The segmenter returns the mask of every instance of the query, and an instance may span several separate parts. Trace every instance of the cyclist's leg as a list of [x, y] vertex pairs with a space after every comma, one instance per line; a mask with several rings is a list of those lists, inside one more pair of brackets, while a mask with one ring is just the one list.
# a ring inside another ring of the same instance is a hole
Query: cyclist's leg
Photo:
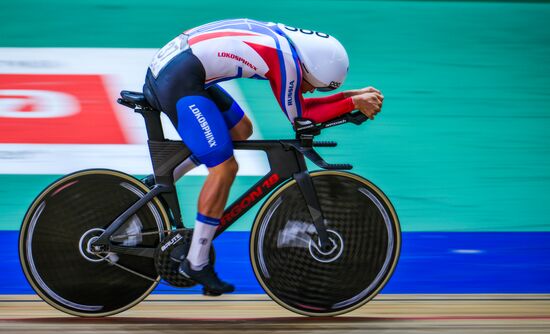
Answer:
[[232, 140], [221, 113], [213, 101], [203, 96], [197, 95], [182, 97], [177, 103], [178, 123], [178, 132], [197, 160], [205, 164], [209, 171], [207, 178], [199, 196], [198, 209], [199, 214], [198, 221], [207, 225], [200, 228], [205, 230], [205, 235], [198, 234], [200, 243], [192, 243], [189, 259], [193, 269], [198, 269], [208, 263], [208, 252], [201, 250], [209, 249], [211, 238], [222, 215], [230, 188], [236, 174], [238, 166], [233, 156]]
[[207, 290], [219, 293], [234, 291], [233, 286], [220, 281], [213, 270], [212, 266], [208, 266], [208, 258], [211, 242], [221, 218], [230, 187], [234, 179], [238, 167], [233, 157], [233, 148], [230, 134], [220, 110], [210, 98], [204, 87], [205, 73], [201, 63], [191, 52], [183, 52], [163, 69], [168, 75], [161, 73], [153, 82], [156, 89], [156, 96], [184, 142], [188, 147], [196, 160], [208, 166], [209, 172], [199, 198], [197, 218], [189, 253], [187, 258], [180, 267], [180, 273], [190, 277], [205, 286]]
[[220, 221], [228, 196], [230, 188], [237, 172], [238, 166], [233, 156], [232, 140], [221, 113], [212, 100], [200, 95], [191, 95], [182, 98], [177, 102], [178, 132], [195, 157], [208, 168], [209, 173], [201, 190], [198, 201], [198, 211], [192, 240], [186, 260], [181, 268], [180, 272], [203, 284], [207, 289], [216, 293], [230, 292], [234, 290], [234, 287], [217, 279], [209, 262], [209, 254], [212, 240]]

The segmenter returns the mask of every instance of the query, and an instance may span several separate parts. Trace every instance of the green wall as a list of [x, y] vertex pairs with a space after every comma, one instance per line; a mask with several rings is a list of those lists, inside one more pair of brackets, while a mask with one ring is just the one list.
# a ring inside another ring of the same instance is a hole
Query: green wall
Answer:
[[[338, 140], [340, 147], [322, 150], [329, 162], [350, 162], [356, 166], [355, 170], [380, 186], [394, 201], [405, 231], [550, 231], [550, 219], [545, 209], [550, 202], [550, 25], [550, 5], [546, 3], [375, 1], [275, 1], [271, 2], [183, 1], [114, 1], [108, 0], [74, 1], [18, 1], [0, 2], [0, 47], [159, 47], [185, 29], [217, 19], [243, 17], [282, 22], [292, 25], [329, 32], [339, 38], [347, 48], [351, 61], [350, 75], [344, 89], [372, 85], [382, 90], [385, 96], [384, 110], [377, 119], [359, 128], [349, 125], [329, 130], [319, 139]], [[1, 176], [0, 207], [5, 213], [0, 220], [0, 229], [16, 229], [25, 207], [37, 191], [51, 180], [52, 176], [21, 176], [5, 175]], [[253, 80], [238, 80], [265, 138], [291, 137], [290, 127], [277, 106], [267, 83]], [[191, 193], [196, 193], [199, 183], [193, 182]], [[192, 207], [194, 199], [189, 199], [188, 207]], [[246, 178], [237, 182], [247, 184]]]

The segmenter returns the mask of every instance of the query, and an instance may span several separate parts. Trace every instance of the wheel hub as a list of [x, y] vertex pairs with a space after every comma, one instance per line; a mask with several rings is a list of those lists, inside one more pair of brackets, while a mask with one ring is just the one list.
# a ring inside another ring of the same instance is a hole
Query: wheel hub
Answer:
[[316, 243], [312, 238], [309, 242], [309, 250], [312, 257], [316, 260], [323, 263], [329, 263], [334, 261], [338, 259], [342, 254], [344, 246], [343, 240], [339, 233], [333, 230], [327, 230], [328, 235], [330, 244], [328, 249], [323, 249], [320, 244], [319, 238]]
[[92, 245], [95, 241], [99, 239], [100, 235], [106, 230], [99, 228], [94, 228], [89, 230], [83, 234], [79, 241], [79, 251], [83, 258], [91, 262], [100, 262], [105, 260], [105, 258], [98, 255], [98, 253], [92, 250]]

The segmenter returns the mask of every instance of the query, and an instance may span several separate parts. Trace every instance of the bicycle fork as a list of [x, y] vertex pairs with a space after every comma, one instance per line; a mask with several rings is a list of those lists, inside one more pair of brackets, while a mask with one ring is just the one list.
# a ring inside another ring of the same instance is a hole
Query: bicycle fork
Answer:
[[311, 178], [307, 169], [293, 175], [303, 196], [313, 221], [314, 226], [317, 232], [320, 243], [321, 250], [326, 251], [330, 250], [332, 248], [332, 244], [329, 239], [322, 210]]
[[328, 235], [324, 217], [317, 195], [315, 188], [305, 162], [305, 156], [318, 166], [324, 169], [333, 170], [341, 169], [348, 170], [354, 168], [349, 164], [328, 164], [313, 148], [314, 146], [325, 147], [335, 147], [336, 143], [331, 141], [325, 142], [317, 142], [313, 140], [314, 136], [312, 135], [301, 134], [296, 137], [300, 140], [289, 144], [300, 154], [297, 154], [298, 164], [300, 167], [300, 172], [292, 174], [296, 181], [305, 201], [312, 218], [314, 226], [317, 232], [320, 244], [321, 251], [328, 251], [334, 246], [330, 240]]

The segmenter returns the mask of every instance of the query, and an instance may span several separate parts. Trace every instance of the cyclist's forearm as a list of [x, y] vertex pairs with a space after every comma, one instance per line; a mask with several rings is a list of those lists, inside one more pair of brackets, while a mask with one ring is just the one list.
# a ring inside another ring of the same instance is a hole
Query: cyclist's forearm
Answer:
[[303, 117], [311, 119], [316, 122], [324, 122], [354, 110], [355, 106], [351, 98], [342, 98], [338, 100], [334, 100], [330, 102], [322, 103], [315, 101], [313, 101], [317, 103], [312, 103], [309, 99], [305, 99], [305, 106], [304, 110], [302, 114]]
[[361, 89], [357, 89], [355, 90], [348, 90], [341, 93], [344, 95], [347, 99], [347, 97], [351, 97], [362, 94], [365, 91]]
[[313, 105], [329, 103], [340, 101], [346, 98], [345, 94], [341, 92], [339, 93], [338, 93], [327, 96], [322, 97], [306, 98], [304, 100], [306, 104], [306, 108], [309, 106], [313, 106]]
[[347, 97], [351, 97], [365, 93], [372, 92], [376, 92], [380, 94], [381, 92], [377, 89], [371, 86], [368, 87], [359, 89], [348, 90], [343, 92], [344, 96]]
[[347, 98], [348, 97], [352, 97], [352, 96], [360, 94], [359, 90], [348, 90], [341, 93]]

